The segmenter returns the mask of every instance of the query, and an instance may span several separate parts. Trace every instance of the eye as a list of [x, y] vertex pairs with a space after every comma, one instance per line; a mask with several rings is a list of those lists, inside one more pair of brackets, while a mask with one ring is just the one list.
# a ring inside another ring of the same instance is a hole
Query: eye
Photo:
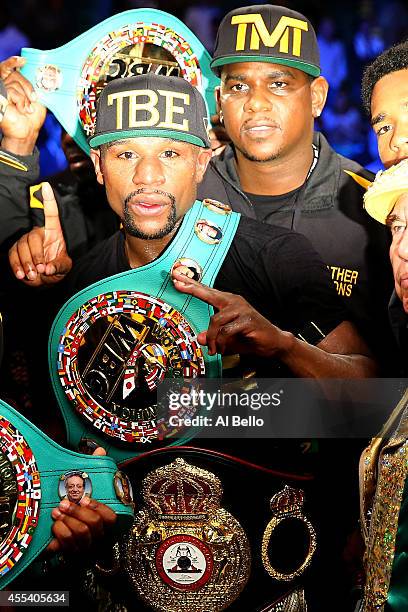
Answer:
[[405, 230], [407, 225], [400, 221], [394, 221], [391, 225], [391, 232], [392, 236], [399, 235], [397, 234], [402, 234]]
[[286, 82], [278, 81], [273, 81], [275, 82], [271, 83], [270, 87], [274, 89], [283, 89], [287, 87], [287, 83]]
[[166, 159], [170, 159], [178, 157], [179, 155], [175, 150], [169, 149], [164, 151], [163, 151], [161, 155], [163, 157]]
[[245, 92], [249, 90], [249, 88], [247, 84], [245, 83], [236, 83], [230, 87], [230, 90], [236, 92]]
[[136, 158], [136, 156], [135, 152], [131, 151], [125, 151], [121, 153], [117, 156], [121, 159], [125, 159], [127, 160]]
[[376, 131], [377, 137], [383, 135], [387, 132], [391, 130], [392, 129], [391, 125], [388, 124], [383, 126], [377, 130]]

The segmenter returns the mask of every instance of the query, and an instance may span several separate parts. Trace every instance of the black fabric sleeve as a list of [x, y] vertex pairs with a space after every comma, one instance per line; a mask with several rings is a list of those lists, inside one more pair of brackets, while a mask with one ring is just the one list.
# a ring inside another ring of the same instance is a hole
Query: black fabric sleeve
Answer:
[[39, 169], [39, 154], [37, 149], [30, 156], [21, 156], [12, 154], [0, 148], [0, 252], [6, 252], [19, 236], [31, 229], [32, 225], [30, 211], [30, 201], [29, 186], [38, 181]]

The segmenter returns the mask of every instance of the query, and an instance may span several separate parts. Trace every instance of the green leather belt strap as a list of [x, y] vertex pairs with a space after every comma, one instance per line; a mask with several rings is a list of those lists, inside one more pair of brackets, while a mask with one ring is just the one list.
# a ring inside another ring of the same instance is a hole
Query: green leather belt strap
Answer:
[[122, 503], [115, 492], [114, 477], [118, 468], [111, 457], [104, 457], [84, 455], [62, 448], [7, 404], [0, 399], [0, 454], [2, 463], [0, 477], [0, 588], [4, 588], [9, 582], [15, 578], [33, 561], [52, 539], [52, 525], [51, 510], [60, 503], [61, 476], [74, 472], [79, 472], [85, 477], [91, 488], [92, 496], [97, 500], [111, 507], [117, 515], [115, 528], [120, 533], [128, 529], [133, 522], [133, 512], [131, 506]]
[[[240, 214], [221, 210], [211, 206], [211, 200], [196, 201], [184, 218], [177, 235], [160, 257], [148, 265], [109, 277], [90, 286], [76, 294], [65, 304], [56, 317], [51, 330], [49, 345], [49, 364], [52, 383], [65, 420], [69, 445], [75, 448], [83, 436], [90, 436], [104, 446], [109, 454], [122, 461], [139, 454], [132, 448], [119, 448], [104, 437], [98, 435], [98, 431], [76, 412], [61, 383], [59, 372], [58, 358], [64, 351], [61, 341], [68, 321], [72, 315], [91, 299], [109, 292], [120, 291], [137, 291], [162, 300], [182, 314], [196, 334], [207, 329], [213, 308], [200, 300], [179, 292], [175, 289], [170, 276], [170, 271], [174, 263], [181, 259], [193, 259], [202, 270], [202, 283], [212, 286], [223, 261], [227, 253], [239, 223]], [[202, 350], [205, 363], [206, 376], [217, 377], [221, 376], [222, 366], [220, 355], [209, 356], [205, 346]], [[212, 245], [204, 241], [197, 231], [197, 224], [201, 221], [207, 222], [219, 229], [219, 241]], [[186, 438], [177, 442], [182, 443]]]
[[[21, 55], [27, 60], [21, 72], [32, 84], [40, 101], [54, 114], [65, 129], [88, 154], [90, 149], [86, 139], [92, 133], [98, 90], [104, 86], [107, 80], [137, 75], [147, 70], [177, 76], [172, 70], [171, 64], [175, 64], [181, 76], [199, 89], [205, 98], [211, 115], [216, 112], [214, 91], [219, 81], [210, 68], [211, 57], [199, 39], [177, 18], [163, 11], [152, 9], [136, 9], [123, 12], [110, 17], [61, 47], [46, 51], [23, 47]], [[172, 57], [173, 62], [156, 59], [161, 47], [165, 58]], [[150, 59], [148, 49], [149, 45], [156, 48]], [[147, 54], [142, 51], [146, 45]], [[136, 56], [143, 53], [143, 58]]]

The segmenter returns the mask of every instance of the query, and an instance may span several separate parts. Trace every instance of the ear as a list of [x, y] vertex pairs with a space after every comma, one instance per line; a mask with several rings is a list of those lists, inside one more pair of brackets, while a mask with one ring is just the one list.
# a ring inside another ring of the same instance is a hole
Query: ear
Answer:
[[311, 84], [312, 113], [314, 118], [316, 118], [320, 116], [322, 112], [327, 98], [328, 90], [329, 86], [327, 81], [324, 77], [320, 76], [313, 80]]
[[97, 181], [99, 184], [103, 185], [104, 183], [102, 168], [101, 149], [91, 149], [90, 154], [91, 159], [94, 165]]
[[197, 158], [196, 165], [196, 177], [197, 183], [201, 182], [209, 162], [212, 156], [212, 150], [208, 149], [200, 148]]
[[221, 90], [220, 86], [217, 86], [214, 91], [215, 98], [216, 102], [217, 112], [219, 115], [221, 108], [221, 101], [220, 103], [221, 97]]

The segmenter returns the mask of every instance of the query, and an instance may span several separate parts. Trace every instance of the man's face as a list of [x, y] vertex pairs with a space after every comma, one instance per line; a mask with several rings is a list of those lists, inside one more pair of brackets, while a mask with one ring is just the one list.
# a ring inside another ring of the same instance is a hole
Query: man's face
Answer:
[[82, 150], [68, 133], [63, 129], [61, 136], [61, 144], [65, 155], [69, 165], [70, 171], [79, 178], [82, 179], [88, 178], [88, 180], [95, 180], [93, 165], [89, 156]]
[[311, 146], [313, 129], [313, 117], [318, 115], [323, 107], [327, 92], [327, 82], [321, 77], [312, 82], [306, 74], [299, 70], [287, 66], [263, 62], [244, 62], [223, 66], [221, 76], [221, 85], [218, 95], [218, 102], [223, 114], [225, 127], [237, 150], [246, 158], [252, 161], [268, 162], [280, 158], [292, 157], [297, 150], [303, 151], [305, 146]]
[[67, 479], [66, 484], [67, 495], [69, 500], [75, 503], [79, 502], [83, 496], [84, 492], [84, 484], [83, 479], [79, 476], [72, 476]]
[[371, 121], [378, 140], [378, 151], [383, 164], [387, 168], [408, 157], [408, 69], [403, 69], [386, 75], [377, 82], [373, 90], [371, 101]]
[[126, 231], [129, 235], [148, 240], [162, 238], [170, 234], [196, 199], [196, 187], [202, 178], [211, 155], [210, 151], [188, 143], [164, 138], [148, 137], [138, 137], [119, 141], [103, 146], [102, 150], [90, 152], [94, 163], [98, 182], [105, 185], [108, 200], [112, 208], [120, 217]]
[[210, 225], [204, 223], [201, 223], [197, 224], [199, 230], [204, 234], [210, 238], [216, 238], [217, 236], [217, 230]]
[[392, 243], [390, 249], [390, 255], [394, 277], [396, 293], [401, 300], [403, 305], [404, 310], [408, 315], [408, 232], [407, 228], [408, 222], [408, 193], [401, 196], [387, 220], [387, 224], [391, 228], [392, 238]]

